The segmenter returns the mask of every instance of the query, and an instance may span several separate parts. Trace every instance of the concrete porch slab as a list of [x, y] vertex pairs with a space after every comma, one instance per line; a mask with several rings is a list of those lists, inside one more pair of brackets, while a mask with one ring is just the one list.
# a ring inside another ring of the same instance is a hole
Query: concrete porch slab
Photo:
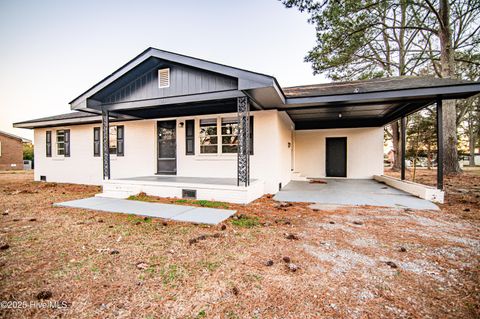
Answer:
[[324, 179], [327, 184], [319, 184], [300, 181], [292, 181], [274, 196], [274, 200], [290, 202], [306, 202], [337, 205], [347, 205], [351, 206], [360, 205], [381, 206], [385, 207], [404, 208], [427, 210], [439, 210], [438, 206], [431, 202], [417, 197], [405, 192], [386, 185], [373, 180], [335, 179]]
[[226, 219], [235, 214], [235, 210], [218, 209], [168, 204], [145, 202], [102, 197], [92, 197], [83, 199], [64, 202], [54, 204], [54, 206], [86, 209], [117, 213], [131, 214], [165, 219], [177, 221], [216, 225]]

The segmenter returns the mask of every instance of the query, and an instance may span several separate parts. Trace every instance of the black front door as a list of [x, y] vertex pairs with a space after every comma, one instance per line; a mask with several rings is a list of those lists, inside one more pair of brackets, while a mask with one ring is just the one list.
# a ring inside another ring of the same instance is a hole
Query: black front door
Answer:
[[175, 119], [170, 121], [161, 121], [157, 122], [157, 130], [158, 152], [157, 160], [158, 162], [158, 174], [165, 174], [176, 175], [176, 123]]
[[347, 165], [346, 167], [347, 159], [347, 137], [339, 137], [337, 138], [326, 138], [326, 177], [346, 177], [346, 173]]

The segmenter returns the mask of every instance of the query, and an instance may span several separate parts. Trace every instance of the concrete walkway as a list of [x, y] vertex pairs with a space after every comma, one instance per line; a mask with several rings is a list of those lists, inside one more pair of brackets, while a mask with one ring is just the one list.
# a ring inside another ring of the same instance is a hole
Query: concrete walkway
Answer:
[[70, 201], [53, 204], [55, 206], [77, 208], [117, 213], [131, 214], [144, 216], [161, 218], [169, 220], [215, 225], [235, 214], [235, 210], [218, 209], [168, 204], [146, 202], [131, 200], [100, 197], [92, 197], [83, 199]]
[[307, 202], [336, 205], [364, 205], [427, 210], [439, 210], [438, 206], [431, 202], [417, 197], [405, 192], [391, 187], [373, 180], [361, 179], [322, 179], [326, 184], [311, 183], [302, 181], [292, 181], [286, 185], [283, 189], [274, 196], [274, 200], [292, 202]]

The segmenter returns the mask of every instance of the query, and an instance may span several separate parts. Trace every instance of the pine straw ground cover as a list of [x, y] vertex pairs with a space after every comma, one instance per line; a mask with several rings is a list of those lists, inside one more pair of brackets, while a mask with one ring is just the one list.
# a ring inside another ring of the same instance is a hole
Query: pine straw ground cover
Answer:
[[[0, 309], [1, 317], [10, 318], [237, 318], [402, 318], [479, 318], [479, 279], [480, 241], [478, 211], [479, 204], [478, 189], [463, 202], [457, 202], [460, 197], [449, 197], [441, 212], [414, 211], [367, 207], [345, 208], [332, 211], [313, 211], [306, 203], [279, 208], [272, 199], [266, 196], [246, 206], [230, 205], [240, 216], [213, 227], [74, 209], [52, 207], [51, 203], [86, 197], [99, 192], [98, 187], [32, 182], [32, 174], [0, 174], [0, 295], [0, 300], [35, 301], [61, 301], [65, 308], [55, 309], [32, 307], [21, 309]], [[457, 188], [471, 189], [480, 183], [480, 176], [465, 175], [470, 181]], [[149, 198], [154, 201], [173, 202], [177, 200]], [[453, 186], [463, 178], [448, 179]]]

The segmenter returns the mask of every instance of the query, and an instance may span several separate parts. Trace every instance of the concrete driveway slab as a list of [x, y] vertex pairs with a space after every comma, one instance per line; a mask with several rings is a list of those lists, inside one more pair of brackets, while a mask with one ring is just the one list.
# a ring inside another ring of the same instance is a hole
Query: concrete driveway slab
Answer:
[[273, 198], [278, 201], [322, 203], [322, 204], [359, 206], [363, 205], [430, 210], [439, 210], [438, 206], [431, 202], [417, 197], [405, 192], [391, 187], [373, 180], [335, 179], [324, 179], [326, 184], [312, 183], [301, 181], [293, 181], [289, 183], [279, 192]]

